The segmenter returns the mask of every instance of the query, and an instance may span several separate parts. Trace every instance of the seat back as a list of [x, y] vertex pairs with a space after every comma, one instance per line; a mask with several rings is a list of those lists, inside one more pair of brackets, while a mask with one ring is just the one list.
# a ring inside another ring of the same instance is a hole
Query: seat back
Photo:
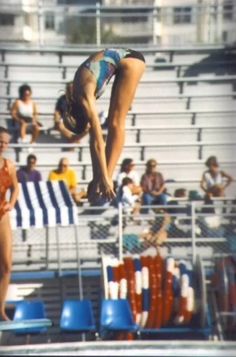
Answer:
[[60, 329], [68, 331], [95, 331], [95, 325], [94, 318], [91, 301], [89, 300], [66, 300], [63, 305], [60, 322]]
[[102, 302], [101, 313], [101, 317], [100, 321], [102, 327], [108, 327], [109, 329], [109, 325], [116, 324], [114, 325], [119, 326], [123, 329], [134, 324], [134, 322], [130, 306], [128, 300], [124, 299], [114, 300], [109, 299], [107, 300], [103, 300]]
[[[29, 320], [44, 319], [46, 318], [45, 307], [43, 302], [41, 301], [21, 301], [16, 304], [16, 309], [14, 314], [13, 321], [17, 322], [18, 321]], [[15, 331], [16, 334], [31, 334], [44, 332], [48, 331], [46, 327], [41, 327], [39, 328], [30, 328], [18, 330]]]

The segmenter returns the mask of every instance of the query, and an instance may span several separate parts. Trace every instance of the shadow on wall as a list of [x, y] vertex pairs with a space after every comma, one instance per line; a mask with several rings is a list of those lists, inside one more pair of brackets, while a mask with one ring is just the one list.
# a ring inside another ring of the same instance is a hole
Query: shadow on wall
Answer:
[[208, 56], [202, 60], [194, 64], [189, 66], [185, 71], [183, 76], [186, 77], [197, 76], [203, 74], [213, 73], [217, 75], [231, 75], [236, 74], [236, 48], [231, 48], [233, 49], [228, 49], [217, 51]]

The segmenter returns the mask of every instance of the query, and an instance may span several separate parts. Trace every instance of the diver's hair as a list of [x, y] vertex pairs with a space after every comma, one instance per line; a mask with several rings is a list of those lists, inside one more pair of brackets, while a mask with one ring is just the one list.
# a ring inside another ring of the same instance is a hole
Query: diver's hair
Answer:
[[32, 92], [32, 91], [31, 87], [27, 84], [24, 84], [20, 86], [19, 89], [19, 98], [22, 100], [24, 96], [24, 94], [26, 91], [30, 91], [31, 94]]
[[66, 125], [67, 123], [65, 122], [72, 122], [74, 123], [72, 131], [76, 133], [76, 134], [80, 134], [84, 132], [87, 128], [88, 120], [84, 112], [83, 106], [75, 102], [73, 98], [70, 98], [67, 94], [66, 98], [67, 102], [67, 110], [65, 114], [65, 119], [64, 123], [66, 127], [70, 130], [70, 127]]

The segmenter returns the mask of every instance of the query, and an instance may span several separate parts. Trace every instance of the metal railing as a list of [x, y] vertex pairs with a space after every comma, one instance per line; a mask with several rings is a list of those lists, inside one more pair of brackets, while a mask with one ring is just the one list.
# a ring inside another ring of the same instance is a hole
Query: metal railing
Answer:
[[[176, 257], [188, 257], [194, 261], [197, 253], [208, 267], [212, 266], [213, 258], [218, 255], [230, 254], [235, 249], [236, 229], [236, 208], [235, 199], [231, 199], [217, 200], [211, 205], [206, 205], [201, 201], [181, 201], [172, 205], [147, 207], [142, 206], [139, 214], [135, 214], [121, 206], [117, 207], [91, 207], [87, 205], [78, 208], [78, 226], [23, 230], [19, 229], [14, 232], [14, 242], [13, 246], [14, 256], [13, 271], [42, 271], [46, 270], [55, 271], [60, 275], [66, 271], [87, 268], [100, 268], [100, 262], [103, 254], [111, 255], [121, 259], [126, 254], [152, 254], [152, 252], [160, 251], [165, 255], [171, 255]], [[159, 234], [164, 230], [166, 235]]]

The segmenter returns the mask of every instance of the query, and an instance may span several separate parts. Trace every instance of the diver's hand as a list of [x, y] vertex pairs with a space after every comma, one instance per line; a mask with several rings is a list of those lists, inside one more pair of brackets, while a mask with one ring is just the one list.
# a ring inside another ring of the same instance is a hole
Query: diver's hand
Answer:
[[100, 194], [101, 194], [103, 198], [108, 199], [110, 201], [116, 197], [115, 190], [114, 192], [113, 184], [112, 180], [106, 179], [101, 179], [99, 183]]
[[112, 180], [105, 179], [102, 179], [98, 180], [93, 180], [89, 183], [87, 191], [87, 195], [89, 202], [94, 204], [94, 203], [98, 202], [101, 198], [110, 201], [114, 198], [116, 197], [116, 195], [113, 188], [113, 184]]

